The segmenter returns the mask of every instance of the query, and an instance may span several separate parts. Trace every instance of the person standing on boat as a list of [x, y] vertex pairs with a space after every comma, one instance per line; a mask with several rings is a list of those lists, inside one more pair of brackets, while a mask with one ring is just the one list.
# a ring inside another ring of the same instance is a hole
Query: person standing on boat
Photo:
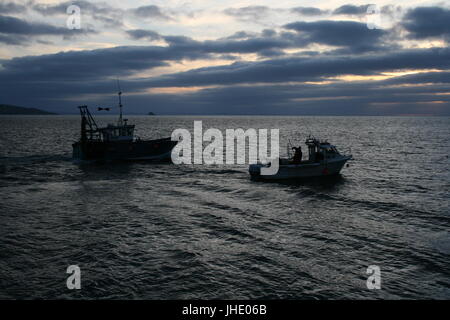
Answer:
[[293, 163], [296, 164], [300, 164], [302, 159], [302, 151], [301, 147], [293, 147], [292, 149], [294, 150]]

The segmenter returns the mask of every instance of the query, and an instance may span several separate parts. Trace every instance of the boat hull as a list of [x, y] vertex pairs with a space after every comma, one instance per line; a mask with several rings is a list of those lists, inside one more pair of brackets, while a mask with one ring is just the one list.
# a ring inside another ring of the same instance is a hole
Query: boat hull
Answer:
[[77, 142], [73, 144], [73, 157], [75, 160], [98, 161], [115, 161], [119, 160], [130, 161], [142, 161], [147, 160], [160, 161], [169, 160], [171, 157], [171, 152], [177, 143], [169, 138], [163, 138], [165, 139], [151, 140], [123, 141], [95, 141]]
[[324, 161], [315, 163], [304, 163], [296, 165], [294, 164], [280, 165], [278, 172], [274, 175], [261, 175], [261, 168], [265, 166], [261, 164], [254, 164], [249, 166], [249, 173], [253, 179], [270, 180], [298, 179], [305, 178], [319, 177], [336, 175], [340, 173], [346, 162], [352, 158], [350, 157], [342, 157], [341, 159], [325, 162]]

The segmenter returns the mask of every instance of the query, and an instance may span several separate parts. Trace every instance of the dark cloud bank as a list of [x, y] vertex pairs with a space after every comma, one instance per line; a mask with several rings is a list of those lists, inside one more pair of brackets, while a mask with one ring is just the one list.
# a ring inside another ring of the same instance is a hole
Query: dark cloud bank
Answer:
[[11, 45], [17, 45], [30, 42], [33, 37], [38, 36], [61, 36], [66, 39], [81, 35], [87, 35], [85, 34], [95, 33], [95, 31], [89, 28], [74, 30], [69, 29], [65, 27], [59, 27], [44, 23], [33, 23], [11, 16], [0, 15], [0, 43]]
[[[111, 104], [114, 100], [114, 79], [121, 78], [123, 88], [129, 95], [124, 97], [130, 113], [145, 113], [151, 111], [163, 114], [346, 114], [365, 115], [392, 114], [419, 114], [450, 115], [450, 90], [450, 48], [402, 49], [393, 41], [392, 30], [369, 30], [365, 24], [351, 21], [320, 20], [313, 22], [300, 21], [286, 24], [281, 31], [265, 30], [257, 34], [242, 31], [224, 39], [199, 41], [183, 36], [164, 36], [152, 30], [125, 30], [127, 37], [140, 41], [143, 45], [71, 52], [16, 58], [0, 61], [0, 102], [43, 108], [47, 110], [72, 113], [78, 104]], [[449, 10], [438, 7], [425, 7], [409, 10], [399, 25], [405, 31], [407, 39], [441, 39], [449, 41]], [[41, 24], [33, 24], [11, 16], [0, 16], [0, 42], [15, 44], [13, 38], [21, 42], [34, 35], [67, 35], [68, 30]], [[148, 78], [133, 79], [133, 74], [158, 67], [167, 66], [174, 62], [217, 58], [230, 60], [230, 64], [216, 67], [208, 67]], [[385, 80], [348, 82], [337, 79], [342, 75], [379, 75], [385, 72], [403, 71], [423, 69], [423, 73], [401, 76]], [[149, 6], [135, 9], [134, 14], [170, 19], [158, 8]], [[156, 93], [159, 87], [204, 87], [182, 94]], [[334, 10], [335, 15], [357, 15], [368, 8], [348, 5]], [[320, 53], [312, 50], [286, 55], [285, 49], [304, 49], [312, 45], [319, 45], [329, 49]], [[244, 17], [260, 17], [268, 12], [262, 7], [251, 7], [244, 10]], [[291, 10], [303, 15], [318, 16], [325, 13], [309, 8], [298, 7]], [[258, 61], [240, 61], [237, 54], [258, 54]], [[48, 15], [59, 11], [56, 6], [44, 8]], [[166, 46], [150, 45], [150, 41], [164, 41]], [[19, 12], [21, 8], [7, 7], [11, 11]], [[242, 11], [229, 11], [237, 16]], [[145, 92], [154, 87], [154, 93]], [[427, 72], [433, 69], [441, 72]]]

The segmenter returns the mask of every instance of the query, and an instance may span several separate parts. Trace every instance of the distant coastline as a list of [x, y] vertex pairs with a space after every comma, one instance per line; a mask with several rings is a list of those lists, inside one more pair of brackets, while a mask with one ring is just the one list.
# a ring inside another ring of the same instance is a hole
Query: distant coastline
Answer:
[[56, 115], [56, 113], [49, 112], [45, 111], [35, 108], [29, 108], [16, 106], [12, 105], [0, 104], [0, 115]]

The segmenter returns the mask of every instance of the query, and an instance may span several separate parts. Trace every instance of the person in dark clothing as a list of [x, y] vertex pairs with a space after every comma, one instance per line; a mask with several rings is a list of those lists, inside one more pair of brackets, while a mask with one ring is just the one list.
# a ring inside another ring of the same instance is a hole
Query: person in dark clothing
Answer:
[[324, 157], [322, 153], [321, 152], [317, 152], [316, 155], [316, 162], [321, 162], [319, 161], [324, 160]]
[[296, 164], [300, 164], [302, 159], [302, 151], [301, 147], [296, 148], [296, 147], [291, 148], [294, 150], [293, 163]]

